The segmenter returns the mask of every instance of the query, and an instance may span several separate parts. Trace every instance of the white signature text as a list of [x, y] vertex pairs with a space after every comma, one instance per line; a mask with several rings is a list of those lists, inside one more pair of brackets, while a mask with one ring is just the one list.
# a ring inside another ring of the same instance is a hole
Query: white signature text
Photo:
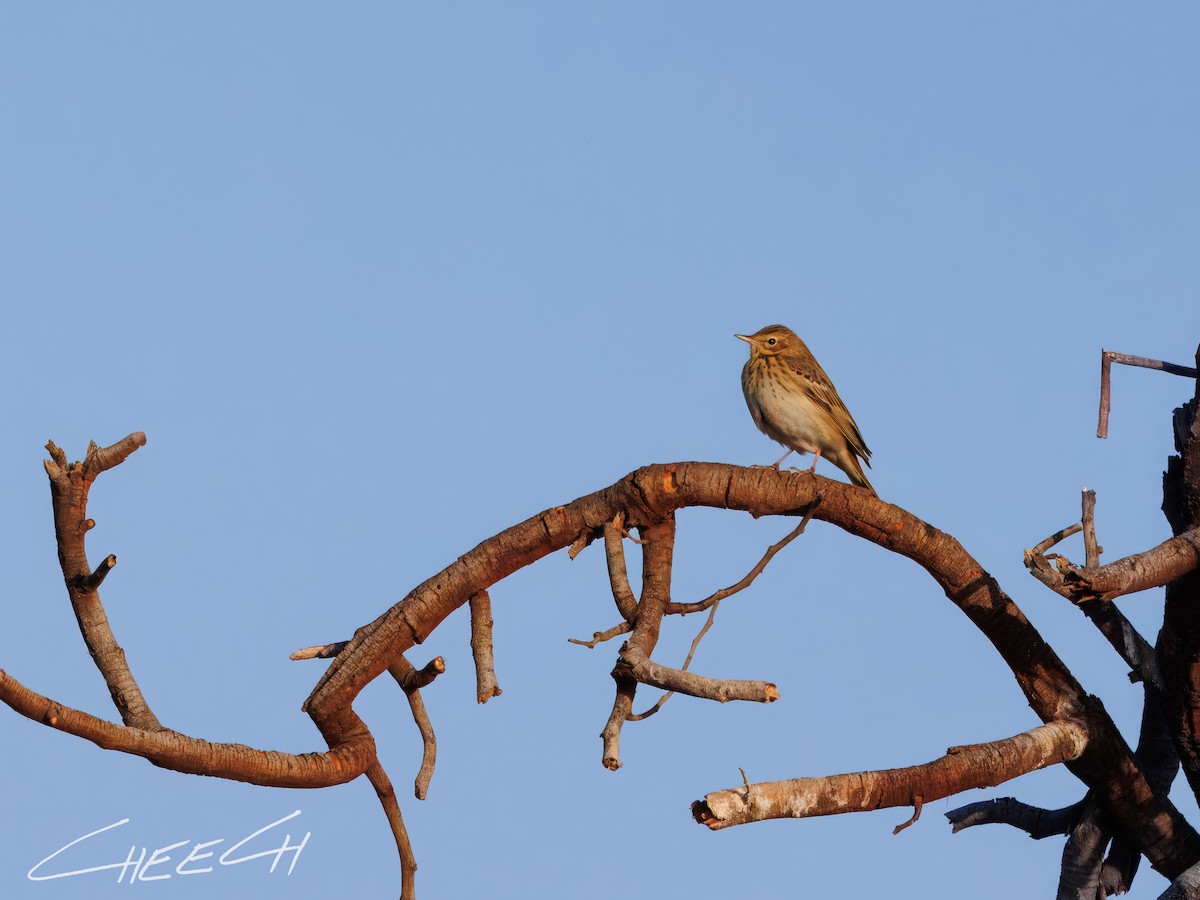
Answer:
[[[312, 832], [306, 832], [299, 843], [292, 843], [292, 834], [286, 833], [281, 842], [269, 849], [255, 849], [264, 843], [259, 841], [254, 847], [246, 847], [271, 830], [301, 814], [299, 809], [292, 813], [255, 831], [230, 846], [217, 856], [217, 851], [208, 849], [225, 842], [224, 838], [198, 842], [184, 840], [154, 849], [132, 845], [124, 860], [62, 871], [65, 859], [53, 866], [48, 865], [56, 858], [99, 834], [124, 825], [131, 820], [126, 818], [74, 839], [30, 868], [27, 876], [30, 880], [39, 881], [78, 876], [98, 872], [117, 870], [116, 882], [158, 881], [180, 876], [212, 873], [215, 866], [204, 862], [214, 857], [218, 866], [232, 866], [271, 856], [270, 870], [273, 874], [285, 854], [292, 854], [286, 874], [290, 876]], [[276, 836], [263, 839], [274, 844]], [[171, 856], [171, 851], [182, 851]]]

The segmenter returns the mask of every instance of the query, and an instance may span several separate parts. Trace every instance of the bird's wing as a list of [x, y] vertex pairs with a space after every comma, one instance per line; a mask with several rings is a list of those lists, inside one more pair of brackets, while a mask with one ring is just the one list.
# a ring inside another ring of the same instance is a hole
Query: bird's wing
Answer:
[[855, 421], [838, 394], [833, 384], [819, 364], [810, 354], [808, 360], [788, 359], [787, 363], [800, 378], [810, 396], [820, 407], [828, 412], [830, 418], [845, 438], [853, 452], [869, 464], [871, 453], [864, 440]]

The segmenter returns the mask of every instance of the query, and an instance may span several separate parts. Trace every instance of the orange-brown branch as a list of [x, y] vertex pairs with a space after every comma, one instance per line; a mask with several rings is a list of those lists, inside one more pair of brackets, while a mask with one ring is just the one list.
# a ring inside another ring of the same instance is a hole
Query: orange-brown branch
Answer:
[[73, 610], [89, 653], [105, 681], [113, 701], [125, 724], [143, 730], [157, 730], [162, 728], [143, 695], [132, 673], [123, 650], [116, 641], [98, 593], [99, 586], [116, 562], [115, 556], [109, 555], [94, 572], [88, 564], [84, 538], [95, 522], [87, 517], [87, 504], [90, 487], [98, 475], [122, 462], [147, 442], [144, 433], [136, 432], [109, 447], [99, 448], [92, 441], [83, 462], [69, 463], [64, 452], [51, 441], [45, 445], [52, 458], [43, 463], [50, 481], [53, 513], [59, 560]]
[[[309, 697], [306, 707], [328, 739], [340, 735], [352, 720], [343, 721], [357, 693], [384, 670], [395, 655], [424, 640], [450, 614], [480, 590], [552, 552], [572, 546], [580, 534], [600, 530], [622, 512], [627, 527], [652, 526], [682, 507], [703, 506], [742, 510], [756, 515], [800, 515], [821, 495], [814, 517], [918, 562], [993, 645], [1010, 668], [1034, 712], [1046, 722], [1072, 718], [1088, 721], [1093, 749], [1067, 767], [1091, 788], [1135, 845], [1158, 870], [1172, 878], [1200, 856], [1200, 837], [1165, 797], [1154, 793], [1112, 721], [1088, 696], [1071, 673], [995, 581], [956, 540], [899, 507], [841, 483], [815, 476], [722, 464], [694, 462], [651, 466], [636, 470], [612, 486], [536, 515], [486, 540], [414, 590], [373, 622], [359, 629]], [[618, 696], [609, 725], [628, 714], [632, 696]]]
[[115, 750], [146, 758], [155, 765], [188, 774], [204, 775], [274, 787], [316, 788], [349, 782], [364, 772], [375, 756], [375, 746], [371, 735], [361, 723], [358, 731], [327, 752], [295, 754], [259, 749], [240, 744], [208, 742], [167, 729], [146, 730], [115, 724], [64, 705], [27, 688], [6, 672], [0, 669], [0, 700], [22, 715], [60, 731], [85, 739], [106, 750]]

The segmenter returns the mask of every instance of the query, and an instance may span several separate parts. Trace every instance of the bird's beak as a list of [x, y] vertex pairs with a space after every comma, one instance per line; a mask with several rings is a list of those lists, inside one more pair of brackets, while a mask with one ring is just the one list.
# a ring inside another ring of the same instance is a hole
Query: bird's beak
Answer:
[[753, 339], [748, 336], [740, 334], [733, 335], [737, 338], [747, 342], [748, 343], [753, 344]]

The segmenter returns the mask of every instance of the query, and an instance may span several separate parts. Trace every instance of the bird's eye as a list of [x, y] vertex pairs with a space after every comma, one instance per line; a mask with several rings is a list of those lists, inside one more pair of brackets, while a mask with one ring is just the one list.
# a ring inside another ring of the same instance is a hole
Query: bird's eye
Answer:
[[769, 338], [766, 343], [770, 346], [774, 346], [777, 342], [777, 339], [773, 338]]

